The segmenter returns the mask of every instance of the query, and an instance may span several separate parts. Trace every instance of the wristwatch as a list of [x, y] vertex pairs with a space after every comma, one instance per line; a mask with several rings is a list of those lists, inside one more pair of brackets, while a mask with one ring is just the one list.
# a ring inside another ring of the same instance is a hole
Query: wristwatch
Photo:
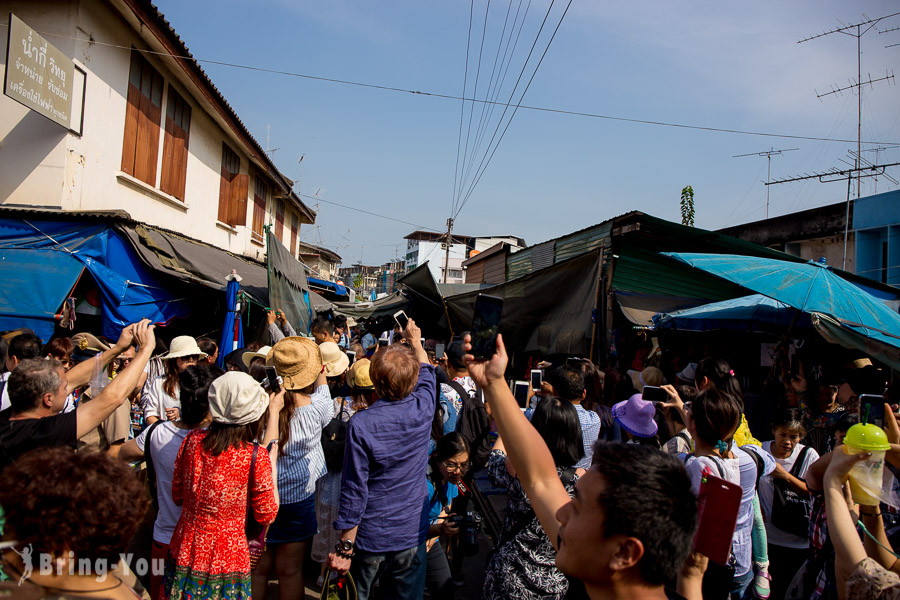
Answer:
[[354, 553], [354, 540], [341, 540], [336, 543], [335, 550], [337, 554], [343, 558], [348, 559], [352, 558]]

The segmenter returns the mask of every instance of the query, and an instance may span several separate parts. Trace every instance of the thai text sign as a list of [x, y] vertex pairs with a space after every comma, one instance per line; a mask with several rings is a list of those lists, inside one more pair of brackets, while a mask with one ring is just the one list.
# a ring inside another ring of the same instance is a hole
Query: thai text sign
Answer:
[[73, 83], [75, 67], [73, 61], [61, 52], [14, 15], [10, 14], [4, 94], [57, 123], [69, 129], [72, 123]]

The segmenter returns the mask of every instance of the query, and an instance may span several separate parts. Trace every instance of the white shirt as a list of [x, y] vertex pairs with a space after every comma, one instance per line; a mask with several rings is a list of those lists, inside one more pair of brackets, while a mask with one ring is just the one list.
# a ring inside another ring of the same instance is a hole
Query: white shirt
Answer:
[[[159, 510], [153, 531], [153, 540], [163, 544], [169, 544], [181, 514], [182, 508], [174, 503], [172, 496], [172, 481], [177, 454], [184, 440], [191, 431], [178, 428], [171, 422], [166, 421], [155, 427], [150, 445], [156, 477]], [[150, 429], [148, 426], [135, 440], [141, 450], [147, 453], [147, 434]]]
[[[783, 531], [772, 524], [771, 519], [774, 491], [774, 483], [771, 475], [766, 475], [761, 478], [759, 487], [760, 505], [763, 514], [769, 543], [784, 547], [801, 549], [809, 547], [807, 537], [797, 536]], [[794, 466], [802, 450], [805, 446], [798, 443], [794, 447], [790, 456], [784, 459], [773, 457], [776, 462], [789, 472]], [[810, 447], [799, 470], [797, 477], [804, 478], [810, 465], [820, 458], [815, 450]], [[763, 449], [771, 454], [772, 441], [763, 442]]]
[[141, 398], [141, 403], [144, 419], [152, 416], [163, 420], [167, 420], [165, 410], [171, 408], [176, 408], [180, 409], [180, 400], [169, 395], [164, 391], [165, 375], [161, 375], [154, 380], [145, 385]]
[[8, 380], [11, 373], [8, 371], [0, 374], [0, 380], [3, 384], [2, 396], [0, 394], [0, 411], [5, 410], [11, 406], [8, 393]]

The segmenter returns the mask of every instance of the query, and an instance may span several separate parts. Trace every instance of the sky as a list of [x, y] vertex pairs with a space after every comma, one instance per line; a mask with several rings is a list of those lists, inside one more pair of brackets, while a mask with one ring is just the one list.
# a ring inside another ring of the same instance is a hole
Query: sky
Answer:
[[[471, 236], [514, 235], [533, 245], [635, 210], [679, 222], [681, 188], [693, 186], [696, 226], [712, 230], [766, 218], [767, 158], [735, 155], [792, 149], [770, 159], [772, 181], [848, 166], [857, 136], [857, 94], [852, 89], [818, 98], [819, 94], [857, 82], [857, 37], [836, 33], [798, 44], [799, 39], [900, 11], [896, 0], [810, 0], [737, 3], [716, 1], [572, 2], [563, 18], [566, 0], [474, 0], [377, 2], [338, 0], [155, 0], [159, 7], [230, 104], [308, 205], [319, 210], [315, 226], [302, 226], [300, 239], [335, 250], [345, 263], [380, 264], [405, 255], [406, 235], [417, 229], [445, 230], [447, 218], [455, 214], [454, 233]], [[900, 129], [900, 90], [893, 79], [864, 86], [862, 100], [863, 157], [879, 164], [899, 162]], [[882, 20], [861, 38], [863, 80], [884, 78], [900, 66], [900, 42], [899, 15]], [[846, 201], [847, 185], [811, 181], [770, 185], [769, 217]], [[622, 121], [598, 116], [843, 141], [828, 141], [732, 133]], [[862, 181], [862, 196], [898, 189], [882, 176]], [[445, 95], [454, 99], [297, 77], [303, 75]], [[203, 59], [292, 73], [285, 75], [208, 63]], [[597, 116], [584, 116], [514, 107], [518, 104]], [[495, 100], [499, 105], [460, 101], [462, 97]], [[887, 171], [900, 180], [900, 166]]]

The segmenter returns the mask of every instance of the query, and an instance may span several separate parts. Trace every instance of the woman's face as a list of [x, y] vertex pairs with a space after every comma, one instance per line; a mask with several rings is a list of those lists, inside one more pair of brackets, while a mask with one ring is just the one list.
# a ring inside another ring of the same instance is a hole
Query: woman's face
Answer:
[[470, 464], [468, 460], [468, 454], [463, 452], [438, 463], [443, 479], [454, 485], [459, 483], [465, 473], [469, 470]]
[[795, 430], [789, 430], [784, 427], [777, 427], [774, 431], [774, 441], [772, 445], [773, 453], [777, 458], [786, 458], [791, 455], [794, 449], [800, 441], [800, 433]]
[[179, 357], [175, 359], [176, 361], [176, 367], [179, 373], [183, 371], [190, 366], [194, 366], [197, 364], [200, 357], [199, 355], [191, 355], [189, 356]]
[[818, 389], [818, 399], [821, 407], [824, 408], [828, 407], [836, 401], [838, 392], [838, 386], [832, 385], [820, 385]]

